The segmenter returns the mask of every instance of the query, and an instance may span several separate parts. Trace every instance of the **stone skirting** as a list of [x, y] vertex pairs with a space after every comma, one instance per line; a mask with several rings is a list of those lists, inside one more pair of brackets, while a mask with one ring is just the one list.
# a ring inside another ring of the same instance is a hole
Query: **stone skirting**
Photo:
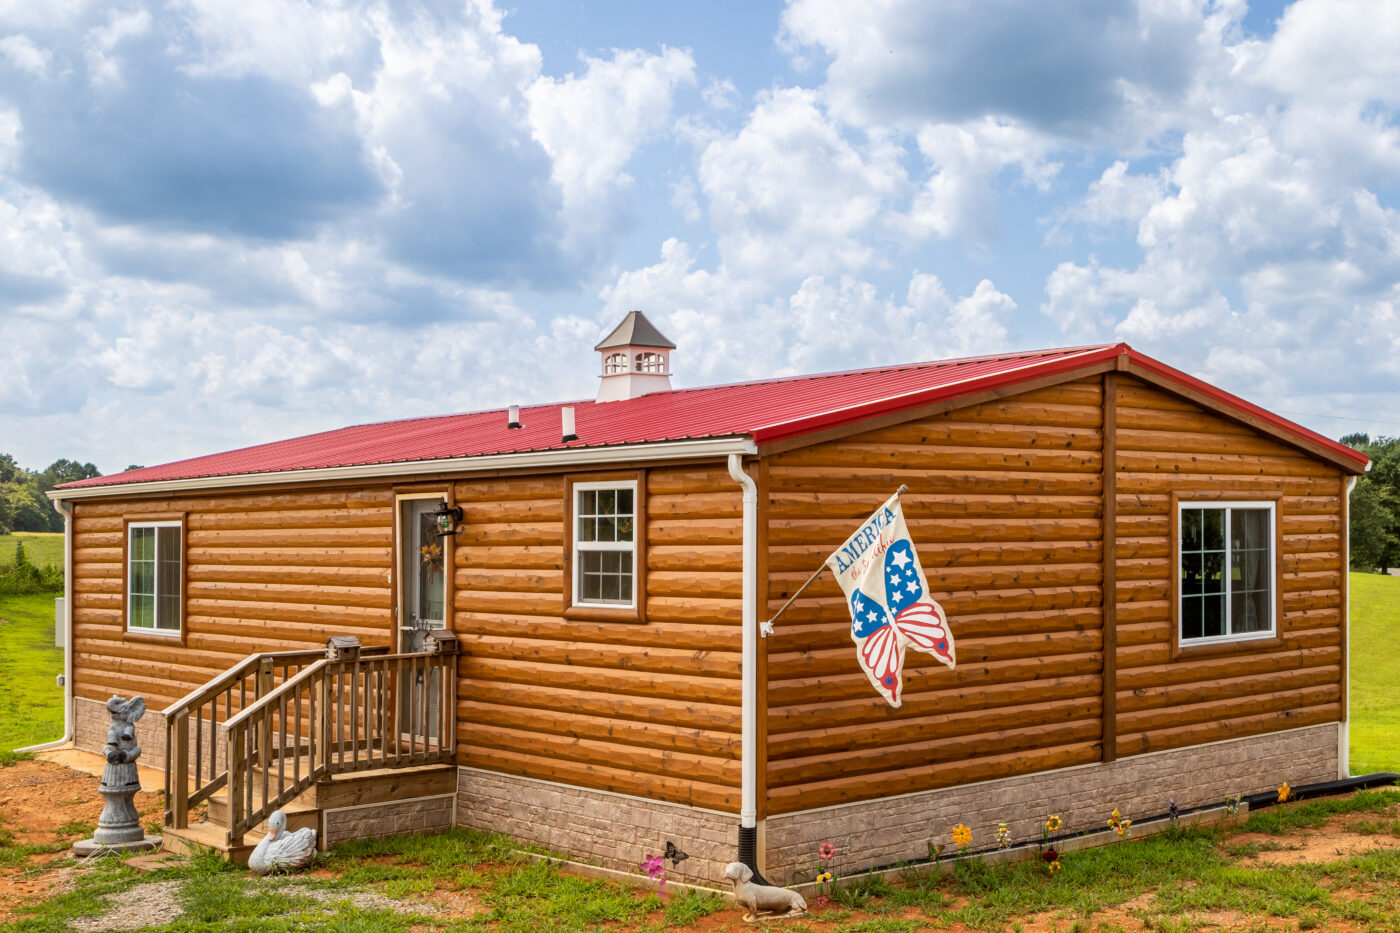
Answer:
[[552, 852], [585, 862], [639, 874], [644, 857], [661, 854], [668, 839], [690, 855], [676, 867], [665, 864], [669, 880], [712, 886], [722, 879], [724, 866], [736, 857], [739, 816], [714, 811], [463, 767], [459, 768], [457, 824], [500, 834], [546, 847]]
[[454, 795], [446, 794], [342, 808], [327, 809], [322, 812], [322, 849], [329, 849], [348, 841], [379, 838], [402, 834], [418, 834], [438, 832], [448, 829], [453, 825]]
[[839, 849], [837, 868], [843, 874], [927, 856], [929, 840], [948, 843], [950, 830], [961, 821], [974, 832], [973, 849], [993, 845], [998, 821], [1007, 822], [1014, 843], [1039, 839], [1041, 822], [1049, 814], [1061, 815], [1067, 832], [1102, 828], [1115, 806], [1130, 819], [1164, 814], [1171, 798], [1183, 809], [1221, 802], [1228, 795], [1257, 793], [1274, 789], [1286, 780], [1293, 786], [1335, 780], [1338, 773], [1338, 724], [1329, 724], [1131, 757], [1115, 761], [770, 817], [765, 821], [761, 844], [764, 873], [772, 883], [787, 884], [815, 864], [818, 844], [832, 840]]

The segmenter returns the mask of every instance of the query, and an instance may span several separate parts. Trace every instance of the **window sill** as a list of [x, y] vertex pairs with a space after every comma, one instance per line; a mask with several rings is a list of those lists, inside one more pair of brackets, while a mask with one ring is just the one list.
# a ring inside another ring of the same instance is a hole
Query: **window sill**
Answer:
[[637, 608], [615, 608], [600, 606], [575, 605], [565, 608], [563, 614], [564, 618], [572, 620], [641, 624], [645, 624], [645, 619]]
[[178, 643], [183, 644], [183, 631], [132, 630], [128, 629], [123, 634], [123, 640], [164, 644]]
[[1217, 641], [1175, 645], [1174, 656], [1184, 658], [1223, 656], [1251, 651], [1270, 650], [1283, 646], [1283, 640], [1276, 632], [1253, 636], [1222, 639]]

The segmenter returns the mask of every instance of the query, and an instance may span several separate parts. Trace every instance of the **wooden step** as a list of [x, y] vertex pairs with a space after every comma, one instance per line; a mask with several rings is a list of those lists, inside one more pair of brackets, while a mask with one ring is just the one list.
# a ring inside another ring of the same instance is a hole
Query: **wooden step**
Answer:
[[380, 769], [338, 774], [314, 784], [298, 800], [323, 810], [390, 802], [397, 800], [456, 793], [457, 784], [457, 767], [453, 764], [433, 764], [401, 768]]
[[[284, 803], [279, 807], [287, 816], [289, 830], [294, 831], [304, 827], [319, 829], [319, 808], [306, 800], [309, 792], [304, 792], [299, 797]], [[226, 828], [229, 824], [229, 798], [226, 790], [215, 794], [208, 799], [208, 823]], [[261, 793], [254, 793], [253, 806], [259, 808], [262, 804]], [[254, 828], [260, 831], [265, 831], [265, 821]]]
[[263, 837], [263, 833], [251, 832], [245, 835], [243, 843], [236, 846], [229, 845], [227, 829], [204, 821], [184, 828], [165, 827], [163, 831], [163, 851], [181, 855], [194, 856], [206, 851], [212, 851], [227, 860], [240, 865], [246, 865], [249, 855]]

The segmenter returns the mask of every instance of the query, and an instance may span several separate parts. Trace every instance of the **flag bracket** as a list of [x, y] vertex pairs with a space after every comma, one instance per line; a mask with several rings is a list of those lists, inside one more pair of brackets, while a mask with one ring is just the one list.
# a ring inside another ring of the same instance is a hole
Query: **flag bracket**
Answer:
[[[779, 609], [773, 616], [766, 621], [760, 623], [760, 635], [765, 638], [774, 634], [773, 624], [828, 567], [825, 559], [821, 564], [786, 602]], [[908, 492], [908, 484], [901, 484], [894, 494], [897, 498]]]

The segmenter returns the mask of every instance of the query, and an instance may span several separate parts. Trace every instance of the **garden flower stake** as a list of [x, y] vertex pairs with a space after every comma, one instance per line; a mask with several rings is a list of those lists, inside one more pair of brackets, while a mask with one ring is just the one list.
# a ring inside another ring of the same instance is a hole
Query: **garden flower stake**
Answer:
[[1278, 789], [1278, 794], [1277, 803], [1283, 803], [1292, 798], [1293, 792], [1286, 780]]
[[649, 878], [657, 880], [658, 884], [657, 895], [664, 900], [668, 896], [665, 889], [666, 881], [663, 855], [648, 855], [642, 864], [642, 868]]
[[836, 877], [831, 865], [834, 860], [837, 850], [832, 842], [827, 841], [820, 844], [817, 851], [819, 861], [818, 872], [814, 879], [818, 887], [818, 891], [822, 898], [820, 903], [824, 903], [826, 894], [834, 894], [834, 884]]
[[951, 834], [951, 838], [954, 844], [958, 846], [960, 852], [965, 851], [972, 841], [973, 837], [971, 829], [963, 824], [959, 823], [953, 830]]
[[996, 840], [999, 849], [1004, 849], [1010, 847], [1010, 835], [1008, 825], [1004, 822], [999, 822], [996, 834]]

